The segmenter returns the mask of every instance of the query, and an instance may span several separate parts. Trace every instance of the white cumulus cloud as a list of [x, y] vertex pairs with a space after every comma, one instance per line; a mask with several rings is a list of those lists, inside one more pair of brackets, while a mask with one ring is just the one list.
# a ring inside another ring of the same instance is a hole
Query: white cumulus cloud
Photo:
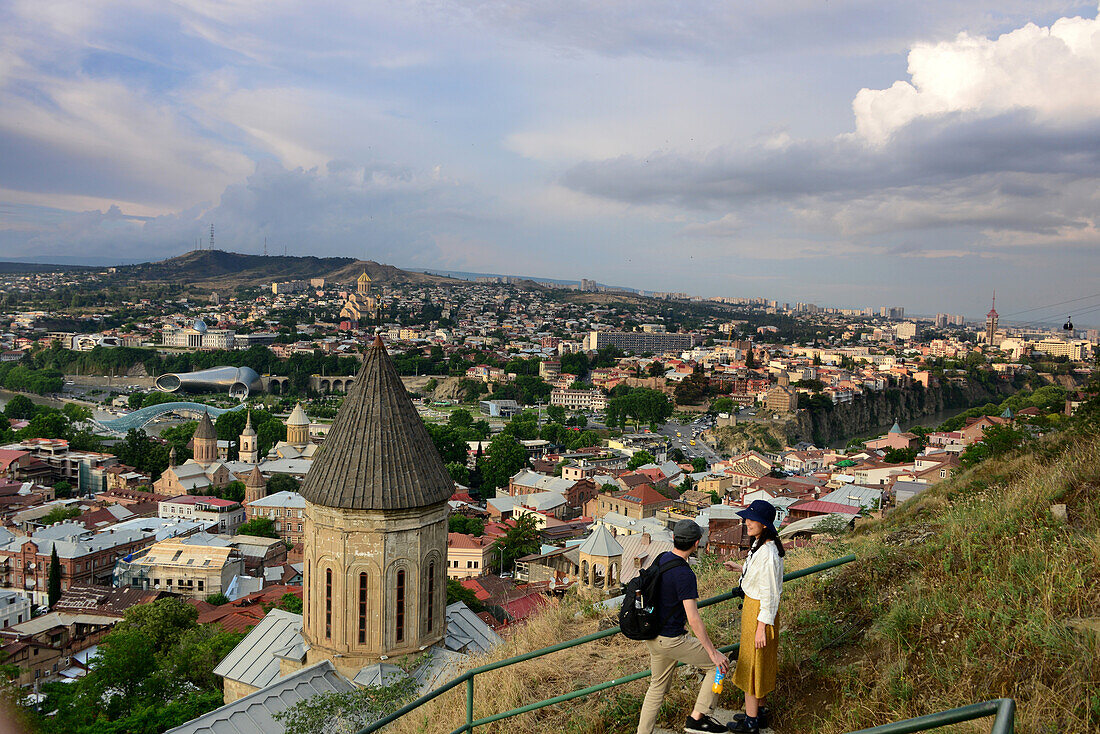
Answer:
[[1017, 110], [1030, 111], [1040, 123], [1077, 122], [1100, 115], [1100, 16], [1093, 18], [1061, 18], [1048, 27], [1029, 24], [993, 39], [962, 33], [949, 42], [915, 44], [908, 55], [908, 71], [912, 81], [898, 81], [886, 89], [861, 89], [853, 103], [858, 134], [870, 143], [883, 144], [896, 131], [917, 119], [952, 114], [986, 117]]

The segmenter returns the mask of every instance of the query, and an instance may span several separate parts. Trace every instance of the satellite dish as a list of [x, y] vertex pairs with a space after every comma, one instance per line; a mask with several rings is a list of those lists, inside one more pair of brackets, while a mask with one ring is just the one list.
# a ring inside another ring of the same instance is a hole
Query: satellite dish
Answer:
[[1064, 331], [1069, 332], [1073, 332], [1074, 328], [1071, 317], [1067, 317], [1067, 321], [1063, 327]]

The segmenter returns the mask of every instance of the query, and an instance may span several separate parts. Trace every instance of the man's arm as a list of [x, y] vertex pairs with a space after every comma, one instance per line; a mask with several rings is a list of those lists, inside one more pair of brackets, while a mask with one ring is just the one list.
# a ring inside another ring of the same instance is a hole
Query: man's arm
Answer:
[[688, 623], [696, 637], [700, 642], [713, 663], [725, 674], [728, 670], [728, 660], [725, 655], [718, 651], [710, 640], [699, 612], [696, 598], [683, 600]]

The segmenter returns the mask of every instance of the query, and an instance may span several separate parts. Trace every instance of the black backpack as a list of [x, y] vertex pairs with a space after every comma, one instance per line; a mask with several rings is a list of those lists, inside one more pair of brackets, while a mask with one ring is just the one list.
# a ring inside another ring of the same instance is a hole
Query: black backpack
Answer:
[[658, 606], [660, 590], [660, 579], [663, 572], [679, 566], [688, 566], [687, 562], [679, 556], [672, 554], [672, 558], [660, 564], [655, 563], [640, 571], [626, 586], [622, 605], [619, 612], [619, 621], [621, 633], [630, 640], [651, 640], [658, 636], [663, 621], [660, 617]]

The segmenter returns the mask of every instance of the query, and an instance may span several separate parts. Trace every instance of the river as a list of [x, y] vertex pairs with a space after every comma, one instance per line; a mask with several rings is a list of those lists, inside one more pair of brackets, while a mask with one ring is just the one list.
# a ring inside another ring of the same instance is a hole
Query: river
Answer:
[[[922, 425], [935, 429], [943, 422], [970, 409], [966, 407], [948, 409], [930, 415], [899, 423], [900, 427], [904, 432], [915, 426]], [[851, 439], [855, 438], [870, 439], [885, 434], [893, 425], [893, 420], [870, 432], [852, 435], [848, 436], [833, 443], [830, 448], [844, 448]]]

